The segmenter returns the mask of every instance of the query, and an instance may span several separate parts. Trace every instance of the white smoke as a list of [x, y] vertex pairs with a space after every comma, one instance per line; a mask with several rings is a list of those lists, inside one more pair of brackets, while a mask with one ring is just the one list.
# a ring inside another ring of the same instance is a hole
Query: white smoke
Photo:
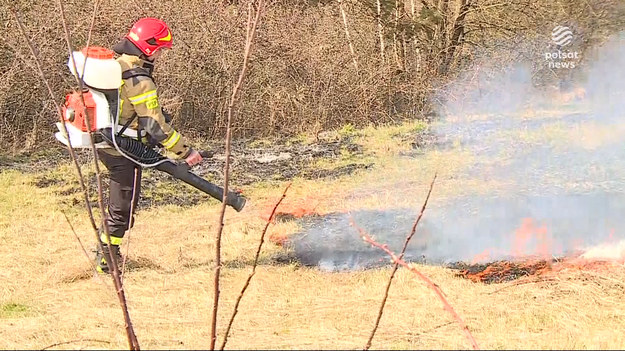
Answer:
[[605, 243], [586, 249], [584, 253], [580, 257], [585, 259], [592, 260], [604, 260], [621, 261], [625, 260], [625, 240], [622, 240], [617, 243]]
[[[576, 250], [581, 246], [597, 245], [606, 241], [610, 232], [625, 239], [625, 232], [613, 230], [625, 226], [625, 196], [621, 193], [625, 185], [625, 94], [625, 32], [586, 52], [586, 56], [577, 69], [557, 72], [561, 78], [559, 84], [544, 83], [534, 77], [537, 70], [526, 63], [517, 63], [502, 70], [486, 70], [494, 65], [478, 65], [475, 70], [464, 75], [447, 93], [447, 102], [441, 109], [447, 121], [438, 128], [439, 135], [472, 150], [478, 160], [467, 176], [483, 179], [484, 183], [502, 181], [512, 182], [513, 186], [507, 195], [492, 197], [471, 196], [465, 199], [454, 199], [454, 204], [430, 211], [428, 219], [434, 238], [440, 233], [453, 233], [455, 239], [448, 244], [461, 250], [454, 257], [464, 259], [470, 254], [490, 253], [488, 259], [508, 258], [515, 249], [515, 228], [525, 218], [531, 218], [545, 227], [544, 240], [549, 240], [551, 255], [559, 255]], [[623, 258], [622, 247], [612, 246], [598, 246], [587, 252], [586, 257], [601, 256]], [[462, 214], [463, 207], [479, 213], [479, 217]], [[535, 244], [535, 250], [527, 250], [528, 255], [537, 254], [540, 246]], [[535, 234], [529, 241], [539, 242]], [[497, 164], [494, 169], [487, 164]]]
[[[518, 63], [511, 67], [495, 69], [493, 63], [478, 66], [465, 74], [447, 90], [442, 108], [443, 121], [432, 128], [441, 138], [449, 140], [474, 154], [475, 163], [456, 177], [480, 182], [487, 188], [496, 188], [499, 183], [508, 187], [486, 195], [476, 194], [444, 201], [439, 199], [429, 206], [406, 256], [409, 260], [433, 263], [487, 261], [506, 259], [518, 259], [520, 255], [548, 257], [572, 254], [586, 247], [585, 258], [624, 259], [625, 253], [625, 186], [625, 44], [625, 35], [620, 35], [585, 53], [585, 60], [574, 71], [562, 72], [563, 80], [557, 85], [537, 81], [532, 63]], [[363, 246], [345, 214], [316, 219], [300, 236], [294, 238], [295, 251], [305, 255], [306, 264], [322, 265], [326, 269], [350, 269], [378, 265], [384, 254]], [[365, 211], [353, 213], [357, 223], [394, 250], [400, 249], [408, 229], [414, 221], [414, 209], [396, 209], [388, 211]], [[547, 65], [543, 59], [534, 64]]]

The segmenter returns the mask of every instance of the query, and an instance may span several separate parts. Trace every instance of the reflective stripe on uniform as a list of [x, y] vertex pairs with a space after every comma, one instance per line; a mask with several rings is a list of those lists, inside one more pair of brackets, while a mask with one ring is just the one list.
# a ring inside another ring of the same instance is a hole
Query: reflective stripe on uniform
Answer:
[[162, 143], [163, 147], [167, 148], [165, 149], [169, 149], [173, 148], [180, 139], [181, 135], [176, 131], [174, 130], [172, 134], [165, 140]]
[[[122, 241], [122, 238], [111, 236], [110, 237], [111, 241], [110, 244], [113, 245], [121, 245]], [[106, 234], [107, 233], [102, 233], [100, 237], [101, 242], [107, 244], [109, 244], [108, 238]]]
[[157, 92], [156, 90], [152, 90], [145, 93], [131, 97], [128, 98], [133, 105], [135, 105], [146, 102], [146, 101], [153, 100], [157, 99]]
[[122, 92], [122, 86], [125, 84], [123, 80], [122, 79], [120, 87], [118, 89], [118, 108], [119, 108], [118, 112], [118, 116], [121, 116], [123, 109], [123, 104], [124, 100], [121, 96]]

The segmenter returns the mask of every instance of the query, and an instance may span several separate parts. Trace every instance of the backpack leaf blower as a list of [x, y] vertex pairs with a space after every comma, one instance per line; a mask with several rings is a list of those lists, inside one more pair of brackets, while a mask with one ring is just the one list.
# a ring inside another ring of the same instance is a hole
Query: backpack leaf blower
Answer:
[[[93, 134], [96, 148], [114, 148], [123, 155], [143, 167], [152, 167], [169, 174], [220, 201], [223, 200], [224, 189], [190, 172], [189, 166], [184, 162], [178, 163], [167, 158], [159, 153], [151, 147], [135, 139], [141, 136], [139, 132], [125, 127], [118, 133], [113, 132], [113, 127], [118, 128], [119, 98], [119, 91], [122, 81], [121, 67], [113, 57], [113, 52], [107, 49], [99, 47], [91, 47], [71, 53], [76, 64], [77, 73], [74, 69], [72, 57], [68, 60], [68, 66], [74, 75], [80, 78], [87, 87], [83, 92], [74, 92], [67, 95], [63, 110], [63, 126], [60, 121], [56, 123], [59, 132], [55, 133], [55, 137], [64, 144], [73, 148], [90, 148], [92, 140], [90, 130]], [[245, 207], [246, 199], [236, 192], [228, 192], [225, 203], [239, 212]]]

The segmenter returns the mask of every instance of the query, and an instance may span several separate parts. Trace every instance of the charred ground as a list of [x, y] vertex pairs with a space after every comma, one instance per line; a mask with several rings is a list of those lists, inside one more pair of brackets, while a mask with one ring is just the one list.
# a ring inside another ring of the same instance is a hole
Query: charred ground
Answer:
[[[302, 139], [246, 140], [240, 139], [233, 142], [231, 161], [231, 187], [239, 189], [259, 183], [275, 183], [299, 178], [311, 180], [322, 179], [333, 179], [351, 174], [359, 170], [369, 169], [376, 164], [371, 152], [366, 151], [350, 132], [328, 133], [311, 141]], [[65, 198], [64, 204], [75, 206], [82, 204], [82, 193], [73, 169], [59, 171], [59, 167], [72, 165], [67, 149], [56, 147], [47, 150], [0, 157], [0, 171], [11, 169], [26, 173], [37, 175], [33, 185], [39, 188], [54, 186], [64, 189], [58, 193]], [[142, 194], [138, 208], [146, 208], [150, 206], [172, 204], [180, 206], [192, 206], [204, 201], [210, 201], [210, 197], [175, 179], [169, 175], [158, 171], [146, 169], [142, 179]], [[218, 185], [223, 184], [223, 169], [225, 161], [225, 150], [222, 142], [211, 141], [202, 143], [202, 148], [213, 152], [213, 156], [194, 168], [193, 172]], [[413, 151], [411, 155], [416, 156], [420, 149], [434, 143], [434, 137], [424, 131], [409, 131], [393, 135], [398, 142], [410, 145]], [[77, 159], [83, 168], [92, 197], [91, 201], [95, 206], [97, 200], [95, 192], [97, 188], [95, 173], [90, 165], [93, 156], [90, 150], [77, 151]], [[108, 186], [107, 177], [103, 177], [105, 194]]]

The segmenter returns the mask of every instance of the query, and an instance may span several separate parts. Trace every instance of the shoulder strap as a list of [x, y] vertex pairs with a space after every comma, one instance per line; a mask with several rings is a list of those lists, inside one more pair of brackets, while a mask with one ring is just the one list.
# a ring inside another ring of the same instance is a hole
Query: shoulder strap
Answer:
[[152, 78], [149, 72], [143, 68], [137, 67], [136, 68], [132, 68], [123, 72], [122, 75], [122, 79], [126, 80], [127, 79], [133, 78], [135, 77], [144, 76]]
[[[137, 116], [137, 115], [135, 112], [131, 117], [123, 126], [119, 131], [118, 134], [118, 136], [122, 136], [125, 130], [127, 129]], [[140, 131], [137, 132], [137, 136], [140, 140]]]
[[[143, 76], [148, 77], [153, 79], [149, 71], [143, 68], [139, 67], [135, 67], [125, 71], [122, 74], [122, 79], [124, 80], [138, 77]], [[126, 122], [118, 133], [120, 137], [124, 132], [134, 120], [138, 116], [135, 112], [127, 122]], [[137, 132], [137, 137], [140, 142], [141, 140], [141, 128], [140, 123]]]

